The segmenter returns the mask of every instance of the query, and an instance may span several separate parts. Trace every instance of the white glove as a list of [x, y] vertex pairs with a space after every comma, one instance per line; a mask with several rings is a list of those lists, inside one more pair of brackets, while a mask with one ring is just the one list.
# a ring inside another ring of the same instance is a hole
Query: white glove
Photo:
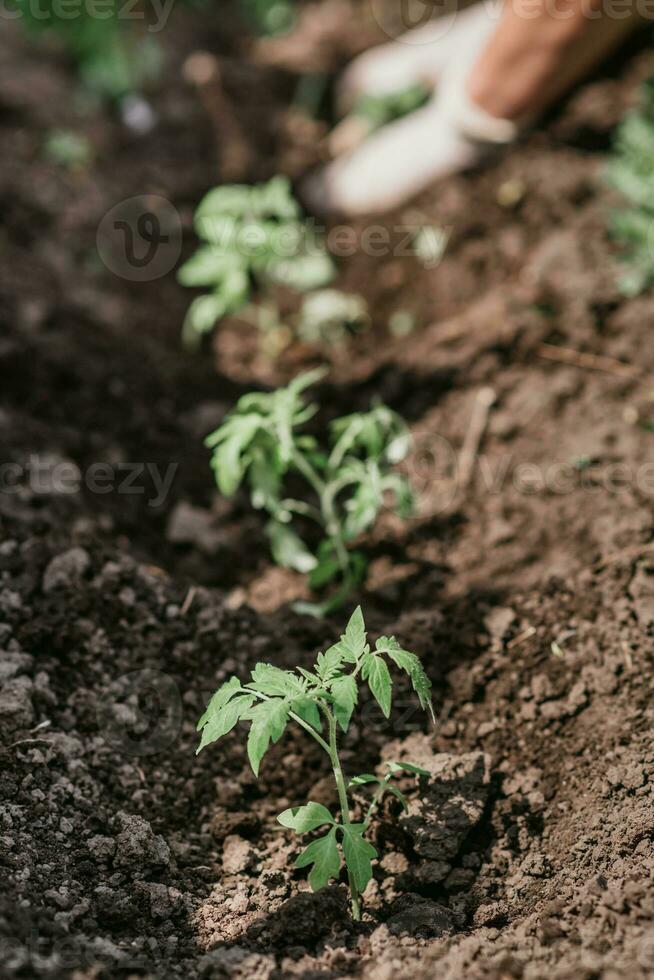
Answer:
[[[450, 29], [424, 44], [424, 57], [415, 58], [420, 46], [402, 44], [402, 40], [373, 51], [356, 61], [345, 79], [345, 90], [350, 95], [361, 86], [376, 92], [393, 90], [416, 81], [416, 70], [429, 65], [433, 81], [438, 80], [437, 92], [428, 104], [410, 115], [381, 129], [355, 150], [338, 158], [304, 182], [303, 195], [310, 208], [319, 214], [362, 215], [391, 210], [425, 189], [435, 181], [475, 165], [494, 147], [510, 143], [517, 137], [522, 124], [493, 117], [471, 101], [466, 90], [466, 82], [473, 65], [496, 26], [497, 20], [485, 3], [450, 18]], [[412, 34], [436, 30], [437, 21]]]

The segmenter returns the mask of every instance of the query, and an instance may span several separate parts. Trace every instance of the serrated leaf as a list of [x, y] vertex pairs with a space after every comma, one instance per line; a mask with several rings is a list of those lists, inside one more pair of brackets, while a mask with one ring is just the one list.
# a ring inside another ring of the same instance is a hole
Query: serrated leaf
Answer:
[[358, 695], [356, 680], [352, 675], [337, 678], [330, 684], [330, 692], [334, 698], [333, 709], [334, 714], [343, 732], [347, 732], [352, 714], [357, 703]]
[[335, 825], [335, 821], [327, 808], [320, 803], [310, 802], [305, 805], [298, 807], [287, 809], [276, 818], [282, 826], [293, 830], [300, 835], [317, 829], [325, 824]]
[[332, 879], [338, 877], [341, 865], [341, 859], [336, 839], [336, 827], [333, 827], [325, 836], [313, 842], [300, 854], [295, 863], [296, 869], [314, 865], [309, 875], [309, 882], [313, 891], [317, 891], [324, 887]]
[[251, 672], [252, 682], [246, 686], [270, 696], [298, 696], [304, 692], [304, 683], [291, 671], [283, 670], [271, 664], [259, 662]]
[[212, 715], [221, 709], [233, 696], [237, 691], [241, 690], [241, 683], [238, 677], [233, 676], [226, 682], [214, 693], [209, 702], [205, 711], [197, 723], [196, 730], [200, 731]]
[[343, 648], [341, 643], [334, 644], [325, 651], [318, 654], [316, 662], [316, 670], [322, 683], [329, 683], [339, 673], [346, 656], [346, 652]]
[[340, 646], [347, 661], [353, 663], [357, 663], [364, 653], [366, 648], [366, 633], [364, 620], [361, 606], [357, 606], [347, 625], [345, 633], [341, 637], [341, 641]]
[[208, 745], [216, 741], [231, 731], [240, 720], [244, 718], [256, 699], [255, 695], [237, 695], [221, 708], [210, 715], [203, 727], [201, 740], [196, 753], [197, 754]]
[[320, 686], [321, 682], [320, 678], [313, 672], [309, 671], [302, 667], [298, 667], [297, 670], [311, 685], [316, 686]]
[[347, 869], [351, 874], [358, 890], [363, 893], [372, 877], [372, 869], [371, 860], [377, 857], [377, 850], [363, 837], [364, 829], [363, 825], [350, 825], [343, 827], [343, 848]]
[[251, 726], [247, 744], [248, 757], [254, 774], [258, 776], [261, 761], [269, 747], [271, 742], [276, 743], [282, 736], [288, 720], [289, 706], [284, 700], [275, 699], [258, 704], [250, 714]]
[[413, 688], [417, 695], [422, 709], [430, 712], [433, 719], [432, 692], [431, 681], [425, 672], [420, 660], [414, 653], [401, 649], [395, 637], [379, 637], [376, 646], [377, 652], [387, 654], [399, 668], [403, 670], [409, 675]]
[[392, 693], [392, 680], [387, 665], [381, 657], [373, 653], [365, 655], [362, 676], [367, 682], [372, 693], [386, 718], [390, 716]]
[[291, 708], [299, 717], [317, 731], [321, 731], [323, 726], [319, 711], [316, 702], [308, 697], [302, 697], [292, 701]]

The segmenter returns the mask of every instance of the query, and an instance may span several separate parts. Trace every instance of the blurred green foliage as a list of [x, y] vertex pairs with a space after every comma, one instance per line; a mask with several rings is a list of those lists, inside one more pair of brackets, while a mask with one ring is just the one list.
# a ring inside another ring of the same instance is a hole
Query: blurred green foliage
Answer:
[[614, 211], [610, 219], [610, 232], [623, 248], [621, 259], [627, 268], [620, 280], [620, 288], [625, 295], [635, 296], [654, 285], [654, 77], [642, 86], [640, 105], [626, 115], [618, 127], [612, 157], [606, 169], [606, 179], [626, 200], [626, 206]]
[[267, 35], [275, 35], [284, 33], [292, 28], [295, 22], [295, 0], [238, 0], [239, 4], [243, 8], [246, 18], [257, 32]]
[[157, 74], [160, 63], [159, 47], [153, 35], [146, 36], [143, 31], [146, 14], [142, 9], [126, 6], [125, 0], [103, 0], [98, 4], [81, 2], [67, 6], [55, 0], [12, 0], [14, 8], [22, 15], [20, 19], [27, 30], [35, 34], [59, 37], [77, 66], [81, 81], [86, 89], [104, 98], [119, 99], [136, 90], [145, 82]]

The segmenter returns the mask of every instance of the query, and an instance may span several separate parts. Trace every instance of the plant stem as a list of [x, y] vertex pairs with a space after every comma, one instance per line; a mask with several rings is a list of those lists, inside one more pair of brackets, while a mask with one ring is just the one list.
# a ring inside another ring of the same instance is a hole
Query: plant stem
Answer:
[[351, 585], [349, 579], [350, 561], [345, 543], [343, 539], [342, 527], [337, 515], [334, 502], [334, 497], [340, 486], [331, 486], [324, 481], [302, 454], [294, 448], [292, 454], [292, 461], [296, 468], [305, 478], [318, 496], [324, 531], [333, 543], [343, 580], [345, 595], [349, 592]]
[[[291, 718], [316, 740], [321, 747], [331, 756], [331, 746], [322, 738], [320, 734], [293, 711], [289, 711], [289, 717]], [[243, 693], [251, 694], [254, 693], [259, 698], [264, 701], [270, 701], [274, 699], [258, 691], [253, 691], [247, 688], [240, 688]]]
[[321, 496], [320, 501], [321, 511], [323, 512], [325, 520], [325, 528], [329, 536], [333, 541], [338, 561], [344, 580], [347, 579], [350, 564], [348, 554], [343, 539], [341, 525], [338, 519], [334, 505], [333, 495], [327, 490]]
[[[325, 706], [325, 713], [327, 717], [329, 730], [329, 752], [338, 793], [343, 825], [345, 828], [350, 826], [349, 806], [345, 781], [338, 753], [336, 729], [336, 721], [333, 714], [329, 708]], [[361, 908], [360, 895], [358, 889], [351, 873], [348, 868], [348, 877], [351, 896], [352, 915], [355, 921], [361, 920]]]
[[391, 778], [389, 773], [380, 784], [372, 799], [365, 818], [364, 823], [367, 828], [371, 820], [378, 808], [385, 793]]
[[324, 482], [313, 467], [295, 447], [293, 447], [291, 458], [294, 465], [310, 484], [321, 500], [325, 492], [326, 486]]

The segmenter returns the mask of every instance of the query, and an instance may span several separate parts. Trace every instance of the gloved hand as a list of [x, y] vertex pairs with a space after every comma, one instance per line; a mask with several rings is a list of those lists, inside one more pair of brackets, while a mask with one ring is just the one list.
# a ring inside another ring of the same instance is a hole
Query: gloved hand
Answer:
[[308, 206], [318, 214], [361, 215], [391, 210], [441, 178], [475, 165], [494, 147], [512, 142], [518, 134], [519, 124], [506, 120], [496, 119], [471, 102], [466, 90], [467, 77], [476, 59], [498, 24], [498, 8], [482, 3], [460, 13], [435, 21], [389, 44], [365, 53], [346, 71], [341, 88], [341, 101], [351, 104], [363, 91], [384, 94], [427, 80], [434, 89], [434, 96], [427, 105], [408, 116], [381, 129], [355, 150], [341, 156], [305, 181], [302, 192]]

